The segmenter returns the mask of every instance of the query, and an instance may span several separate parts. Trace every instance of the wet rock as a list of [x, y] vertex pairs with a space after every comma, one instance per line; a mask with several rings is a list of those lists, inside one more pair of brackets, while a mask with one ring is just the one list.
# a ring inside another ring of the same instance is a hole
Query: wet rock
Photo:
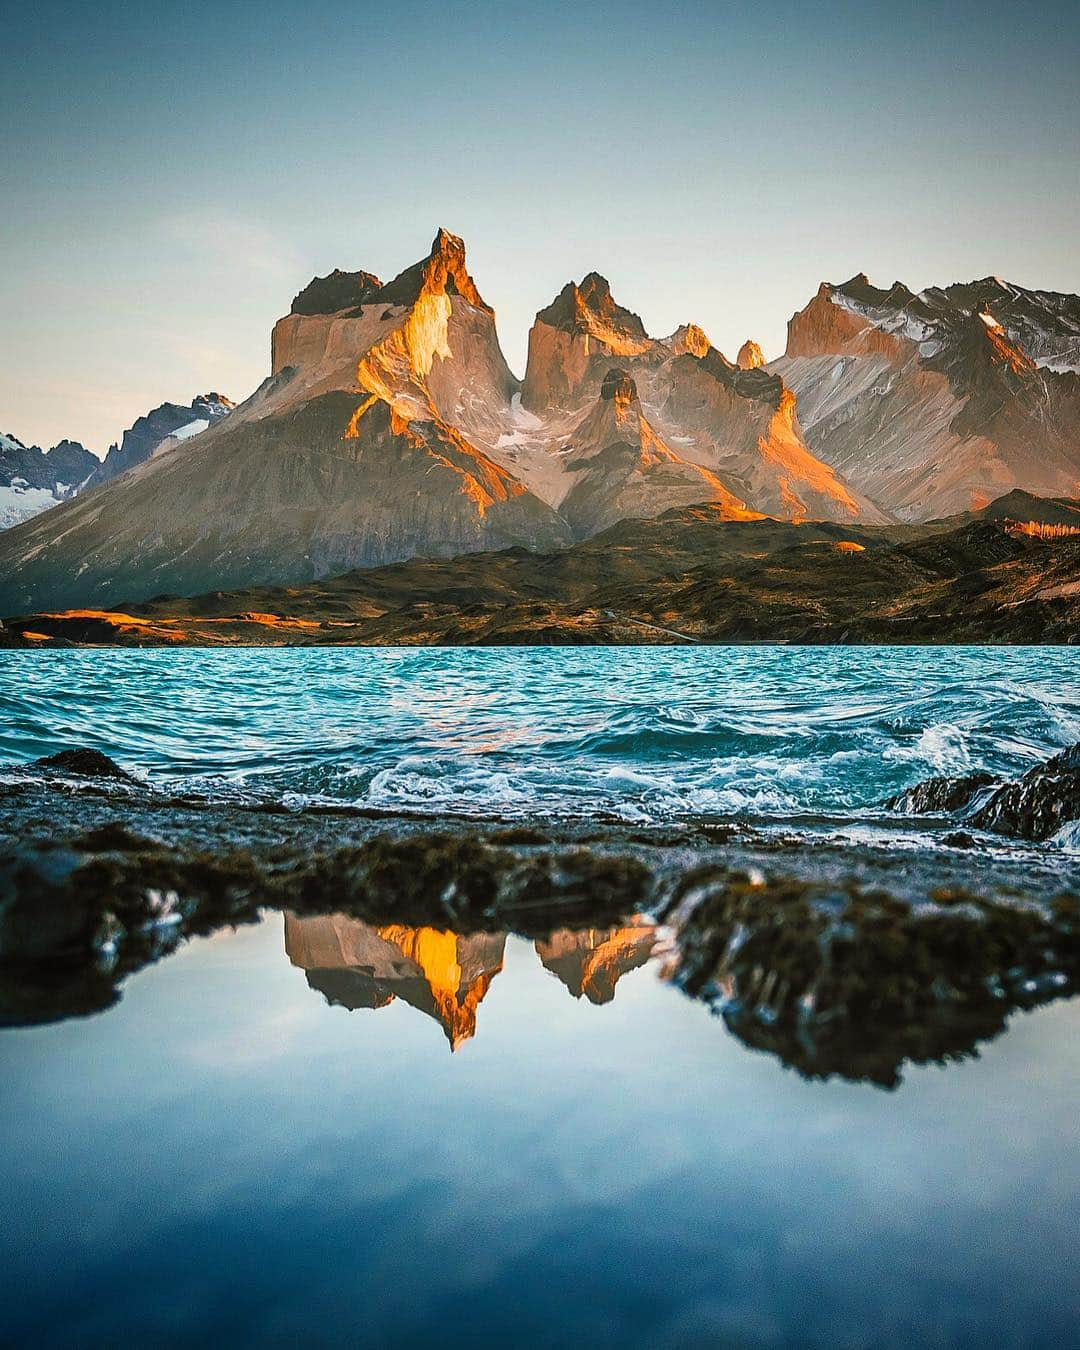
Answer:
[[988, 774], [980, 772], [960, 777], [931, 778], [889, 799], [885, 808], [912, 814], [962, 812], [967, 822], [977, 829], [1035, 841], [1045, 841], [1072, 822], [1080, 820], [1080, 747], [1079, 743], [1035, 767], [1017, 781], [1000, 785]]
[[139, 852], [161, 847], [163, 842], [159, 839], [146, 837], [135, 833], [118, 821], [109, 821], [92, 828], [74, 837], [72, 841], [72, 847], [79, 851], [88, 853], [119, 852]]
[[132, 783], [138, 782], [112, 759], [100, 751], [86, 747], [66, 750], [33, 761], [37, 767], [77, 776], [120, 780]]
[[888, 809], [907, 814], [936, 813], [950, 813], [966, 807], [980, 791], [995, 784], [996, 780], [989, 774], [981, 771], [967, 775], [951, 777], [934, 777], [926, 780], [889, 798], [884, 805]]
[[409, 922], [482, 927], [493, 911], [500, 881], [509, 864], [509, 855], [475, 836], [446, 832], [418, 832], [403, 836], [379, 835], [354, 848], [341, 849], [316, 860], [309, 874], [299, 880], [300, 907], [310, 910], [337, 908], [354, 912], [382, 908], [383, 912], [409, 916]]
[[537, 933], [556, 926], [610, 922], [647, 908], [654, 902], [655, 880], [653, 873], [643, 862], [631, 856], [613, 855], [582, 848], [566, 852], [554, 852], [530, 858], [516, 867], [508, 880], [501, 902], [500, 911], [519, 928], [523, 925]]
[[70, 848], [42, 849], [17, 845], [0, 855], [0, 961], [17, 959], [26, 961], [84, 955], [95, 952], [104, 940], [107, 929], [103, 908], [81, 895], [76, 875], [84, 859]]
[[666, 916], [675, 929], [676, 951], [668, 974], [684, 991], [719, 1010], [730, 1030], [748, 1044], [770, 1051], [808, 1077], [843, 1076], [895, 1087], [904, 1062], [941, 1062], [971, 1053], [979, 1041], [1000, 1032], [1010, 1011], [1075, 989], [1080, 975], [1080, 904], [1070, 895], [1044, 906], [989, 901], [957, 889], [942, 889], [915, 905], [880, 890], [714, 870], [689, 875], [677, 890]]
[[1080, 819], [1080, 745], [1076, 745], [1032, 769], [1018, 781], [1001, 787], [972, 814], [971, 823], [981, 829], [1036, 841], [1048, 839], [1069, 823]]

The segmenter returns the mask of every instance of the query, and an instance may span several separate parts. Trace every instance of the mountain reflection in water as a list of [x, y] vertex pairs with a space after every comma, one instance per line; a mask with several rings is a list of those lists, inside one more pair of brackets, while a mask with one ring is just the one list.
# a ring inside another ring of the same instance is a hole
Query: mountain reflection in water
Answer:
[[[375, 926], [342, 914], [308, 917], [285, 913], [285, 951], [293, 965], [305, 970], [309, 987], [322, 993], [329, 1004], [350, 1009], [379, 1009], [398, 999], [440, 1023], [453, 1052], [476, 1033], [477, 1009], [503, 965], [506, 933], [462, 935], [429, 927]], [[620, 976], [645, 964], [656, 946], [656, 927], [637, 916], [621, 927], [558, 930], [533, 945], [541, 962], [577, 999], [583, 996], [595, 1005], [612, 1001]]]

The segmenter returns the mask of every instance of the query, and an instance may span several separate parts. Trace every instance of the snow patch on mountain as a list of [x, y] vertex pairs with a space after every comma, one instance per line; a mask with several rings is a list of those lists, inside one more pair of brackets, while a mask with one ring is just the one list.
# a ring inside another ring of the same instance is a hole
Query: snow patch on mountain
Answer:
[[24, 479], [15, 479], [8, 485], [0, 487], [0, 530], [9, 528], [56, 505], [63, 498], [50, 489], [30, 487]]

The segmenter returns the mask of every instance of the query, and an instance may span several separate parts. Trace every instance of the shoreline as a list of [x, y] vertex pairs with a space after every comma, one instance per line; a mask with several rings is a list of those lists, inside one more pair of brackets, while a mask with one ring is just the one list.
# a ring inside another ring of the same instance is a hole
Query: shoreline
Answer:
[[[0, 788], [0, 1022], [24, 1026], [103, 1011], [118, 1000], [127, 976], [173, 953], [189, 938], [258, 921], [269, 912], [341, 916], [362, 926], [391, 924], [459, 933], [506, 932], [545, 940], [555, 931], [603, 928], [642, 917], [662, 925], [671, 942], [661, 974], [685, 994], [708, 1004], [744, 1043], [768, 1051], [809, 1077], [842, 1076], [895, 1087], [904, 1063], [964, 1057], [1004, 1029], [1012, 1011], [1072, 995], [1080, 988], [1080, 858], [1031, 845], [916, 846], [886, 839], [859, 842], [717, 818], [675, 825], [477, 819], [346, 807], [293, 810], [267, 803], [230, 803], [156, 791], [141, 783], [49, 774], [12, 772]], [[929, 836], [945, 831], [948, 821], [911, 822]]]

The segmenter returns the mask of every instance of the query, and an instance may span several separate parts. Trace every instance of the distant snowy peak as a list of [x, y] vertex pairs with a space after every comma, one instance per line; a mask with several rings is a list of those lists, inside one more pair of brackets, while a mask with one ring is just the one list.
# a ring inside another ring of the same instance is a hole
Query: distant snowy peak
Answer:
[[869, 325], [881, 333], [920, 345], [920, 356], [930, 361], [971, 322], [981, 322], [989, 332], [998, 330], [1037, 367], [1056, 373], [1080, 373], [1080, 296], [1024, 288], [994, 277], [913, 292], [899, 280], [886, 290], [873, 286], [862, 273], [841, 284], [823, 283], [811, 305], [793, 317], [789, 327], [788, 356], [811, 354], [800, 349], [806, 318], [817, 324], [820, 315], [810, 313], [824, 301]]
[[97, 465], [97, 459], [80, 444], [67, 440], [61, 442], [46, 452], [35, 446], [28, 446], [12, 434], [0, 434], [0, 529], [5, 529], [55, 505], [78, 491]]
[[96, 486], [132, 469], [157, 454], [197, 436], [230, 413], [236, 405], [227, 397], [217, 392], [198, 395], [188, 406], [166, 402], [139, 419], [125, 432], [119, 445], [111, 446], [104, 461], [97, 466], [88, 486]]

